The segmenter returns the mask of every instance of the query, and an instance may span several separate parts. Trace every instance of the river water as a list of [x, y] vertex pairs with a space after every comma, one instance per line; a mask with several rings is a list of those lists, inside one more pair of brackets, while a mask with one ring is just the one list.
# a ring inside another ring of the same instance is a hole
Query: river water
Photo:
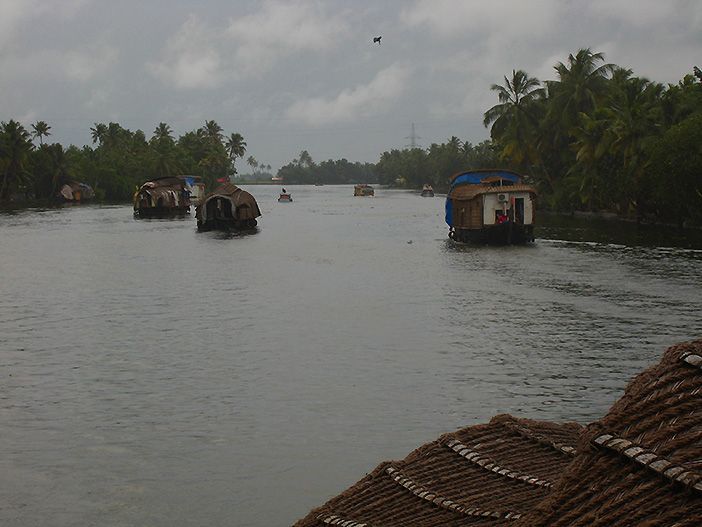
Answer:
[[379, 189], [374, 198], [354, 198], [351, 186], [291, 187], [294, 203], [276, 203], [277, 187], [249, 187], [263, 211], [257, 234], [240, 236], [196, 232], [195, 220], [134, 220], [129, 206], [90, 206], [0, 214], [0, 523], [4, 526], [287, 526], [362, 477], [383, 459], [396, 459], [443, 433], [505, 413], [540, 419], [590, 421], [604, 414], [633, 375], [655, 362], [667, 346], [702, 335], [702, 243], [659, 230], [642, 233], [633, 226], [543, 217], [533, 247], [457, 247], [448, 242], [441, 197], [421, 199], [416, 193]]

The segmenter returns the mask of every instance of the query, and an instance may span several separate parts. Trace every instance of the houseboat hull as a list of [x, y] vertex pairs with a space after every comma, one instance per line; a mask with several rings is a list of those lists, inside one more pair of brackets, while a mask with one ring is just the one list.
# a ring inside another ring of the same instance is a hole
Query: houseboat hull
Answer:
[[358, 187], [358, 186], [354, 188], [354, 196], [362, 196], [360, 197], [374, 196], [374, 189], [371, 187], [364, 186], [362, 187]]
[[533, 225], [519, 225], [511, 223], [504, 223], [504, 224], [486, 227], [479, 229], [463, 229], [451, 228], [449, 231], [449, 238], [454, 241], [461, 243], [488, 245], [511, 245], [526, 244], [534, 241], [534, 232]]
[[198, 220], [197, 225], [198, 230], [202, 232], [217, 230], [218, 231], [243, 231], [255, 229], [257, 225], [257, 220], [253, 219], [243, 220], [221, 219], [209, 219], [208, 221], [202, 221]]
[[143, 219], [148, 218], [156, 219], [161, 218], [183, 217], [190, 214], [190, 207], [147, 207], [145, 208], [138, 208], [134, 210], [134, 217]]
[[291, 196], [288, 194], [281, 194], [278, 199], [278, 202], [291, 202], [293, 201]]

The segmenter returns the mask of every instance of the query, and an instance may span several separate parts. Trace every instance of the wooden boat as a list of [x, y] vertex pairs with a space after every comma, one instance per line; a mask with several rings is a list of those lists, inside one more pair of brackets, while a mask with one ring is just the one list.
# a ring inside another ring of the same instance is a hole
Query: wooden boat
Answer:
[[446, 222], [449, 226], [449, 237], [453, 240], [460, 242], [516, 244], [534, 241], [534, 227], [536, 190], [531, 186], [524, 184], [520, 175], [508, 170], [474, 170], [456, 174], [452, 178], [446, 201]]
[[255, 199], [251, 194], [230, 183], [224, 183], [204, 197], [196, 209], [196, 214], [198, 230], [204, 231], [213, 230], [242, 230], [254, 228], [257, 224], [256, 218], [262, 215]]
[[278, 202], [291, 202], [293, 201], [291, 195], [288, 193], [282, 193], [279, 195]]
[[61, 201], [65, 203], [79, 203], [88, 201], [94, 198], [95, 194], [91, 186], [83, 182], [69, 181], [60, 187], [56, 197]]
[[422, 189], [421, 196], [424, 197], [434, 197], [434, 191], [432, 186], [428, 184], [425, 184]]
[[186, 181], [177, 177], [162, 177], [144, 183], [136, 192], [133, 199], [135, 217], [148, 218], [169, 217], [190, 214], [190, 195]]
[[359, 184], [354, 186], [354, 196], [374, 196], [374, 189], [372, 186], [365, 184]]

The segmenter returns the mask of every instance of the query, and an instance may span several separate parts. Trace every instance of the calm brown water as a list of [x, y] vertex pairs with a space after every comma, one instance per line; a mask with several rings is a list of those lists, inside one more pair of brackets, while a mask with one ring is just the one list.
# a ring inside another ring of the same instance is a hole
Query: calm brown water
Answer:
[[670, 247], [696, 245], [671, 234], [631, 232], [633, 227], [545, 218], [533, 247], [491, 248], [454, 247], [447, 241], [442, 198], [421, 198], [410, 192], [378, 190], [375, 198], [354, 198], [351, 187], [291, 187], [294, 203], [276, 203], [277, 187], [249, 187], [263, 211], [258, 234], [238, 237], [196, 232], [195, 220], [136, 221], [127, 206], [73, 208], [0, 214], [0, 524], [4, 526], [263, 526], [288, 525], [359, 479], [383, 459], [404, 457], [411, 449], [441, 434], [507, 412], [531, 418], [588, 422], [605, 413], [632, 375], [656, 361], [668, 345], [702, 335], [702, 250]]

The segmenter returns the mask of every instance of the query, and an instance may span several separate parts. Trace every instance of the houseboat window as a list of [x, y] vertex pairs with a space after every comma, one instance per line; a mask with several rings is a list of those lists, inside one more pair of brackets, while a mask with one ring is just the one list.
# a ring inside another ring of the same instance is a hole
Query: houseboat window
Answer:
[[515, 222], [524, 224], [524, 198], [515, 198]]

